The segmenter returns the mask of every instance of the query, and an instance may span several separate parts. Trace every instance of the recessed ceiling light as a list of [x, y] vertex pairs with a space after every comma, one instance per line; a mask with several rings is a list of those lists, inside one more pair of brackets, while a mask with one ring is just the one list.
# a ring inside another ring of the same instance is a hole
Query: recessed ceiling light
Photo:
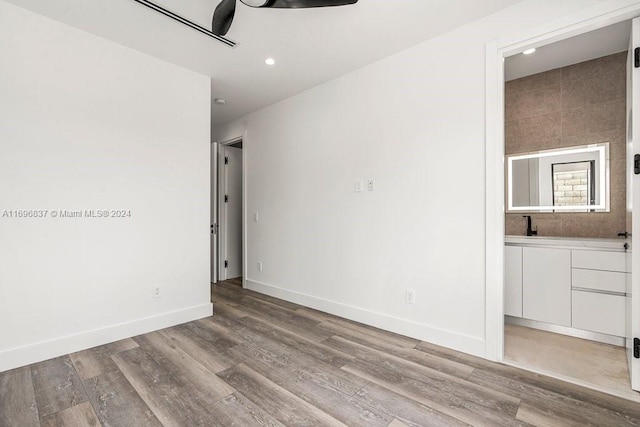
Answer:
[[226, 104], [226, 100], [222, 98], [215, 98], [214, 100], [215, 104], [220, 105], [224, 105]]
[[274, 65], [276, 61], [274, 61], [276, 60], [272, 58], [268, 58], [265, 60], [265, 64], [270, 65], [270, 66]]
[[535, 51], [536, 53], [536, 48], [532, 48], [528, 49], [524, 51], [523, 52], [524, 55], [529, 55], [534, 53]]

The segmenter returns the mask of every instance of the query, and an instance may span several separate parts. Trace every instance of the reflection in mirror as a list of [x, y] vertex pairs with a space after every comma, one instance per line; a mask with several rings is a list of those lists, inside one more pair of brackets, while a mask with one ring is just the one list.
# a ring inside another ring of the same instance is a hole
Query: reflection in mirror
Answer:
[[507, 211], [584, 211], [609, 212], [609, 143], [602, 143], [585, 146], [573, 147], [557, 150], [548, 150], [531, 153], [512, 155], [507, 156]]
[[595, 160], [565, 163], [552, 163], [553, 206], [583, 206], [596, 205], [595, 190]]

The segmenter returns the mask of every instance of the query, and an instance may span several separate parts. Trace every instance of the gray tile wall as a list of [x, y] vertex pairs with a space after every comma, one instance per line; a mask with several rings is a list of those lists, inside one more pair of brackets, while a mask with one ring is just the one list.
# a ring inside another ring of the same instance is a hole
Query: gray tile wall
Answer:
[[[603, 142], [610, 142], [611, 190], [610, 213], [532, 213], [534, 225], [541, 236], [585, 237], [616, 237], [617, 233], [625, 231], [626, 221], [626, 154], [625, 150], [626, 120], [626, 51], [616, 54], [523, 78], [507, 82], [505, 88], [505, 154], [511, 154]], [[505, 234], [510, 235], [524, 235], [526, 231], [526, 219], [520, 214], [505, 214]]]

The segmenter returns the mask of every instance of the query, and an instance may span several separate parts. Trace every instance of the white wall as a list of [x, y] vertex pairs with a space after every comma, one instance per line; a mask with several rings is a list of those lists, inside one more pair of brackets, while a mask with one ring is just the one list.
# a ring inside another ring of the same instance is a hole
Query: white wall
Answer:
[[[210, 79], [0, 1], [0, 216], [0, 371], [84, 348], [212, 314], [209, 291], [209, 199]], [[63, 209], [130, 209], [131, 219], [51, 218], [51, 211]], [[1, 217], [4, 210], [39, 209], [49, 210], [47, 219], [21, 219]], [[161, 285], [161, 298], [151, 298], [152, 285]]]
[[[247, 213], [260, 212], [260, 223], [248, 221], [248, 264], [247, 283], [250, 288], [381, 327], [478, 355], [485, 355], [485, 43], [597, 4], [598, 0], [529, 0], [310, 90], [214, 130], [213, 139], [220, 142], [247, 133], [243, 152], [247, 157]], [[354, 182], [359, 179], [375, 179], [375, 192], [354, 193]], [[416, 290], [416, 304], [408, 305], [404, 303], [405, 289]], [[263, 261], [264, 271], [257, 271], [256, 261]]]

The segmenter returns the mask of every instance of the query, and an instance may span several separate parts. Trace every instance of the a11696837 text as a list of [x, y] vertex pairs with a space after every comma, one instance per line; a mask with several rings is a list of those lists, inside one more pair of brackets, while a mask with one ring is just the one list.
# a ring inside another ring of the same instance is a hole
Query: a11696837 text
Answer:
[[0, 214], [0, 219], [30, 219], [53, 218], [59, 218], [64, 219], [69, 218], [73, 219], [82, 218], [96, 219], [105, 218], [131, 218], [132, 214], [131, 210], [123, 209], [3, 209]]

